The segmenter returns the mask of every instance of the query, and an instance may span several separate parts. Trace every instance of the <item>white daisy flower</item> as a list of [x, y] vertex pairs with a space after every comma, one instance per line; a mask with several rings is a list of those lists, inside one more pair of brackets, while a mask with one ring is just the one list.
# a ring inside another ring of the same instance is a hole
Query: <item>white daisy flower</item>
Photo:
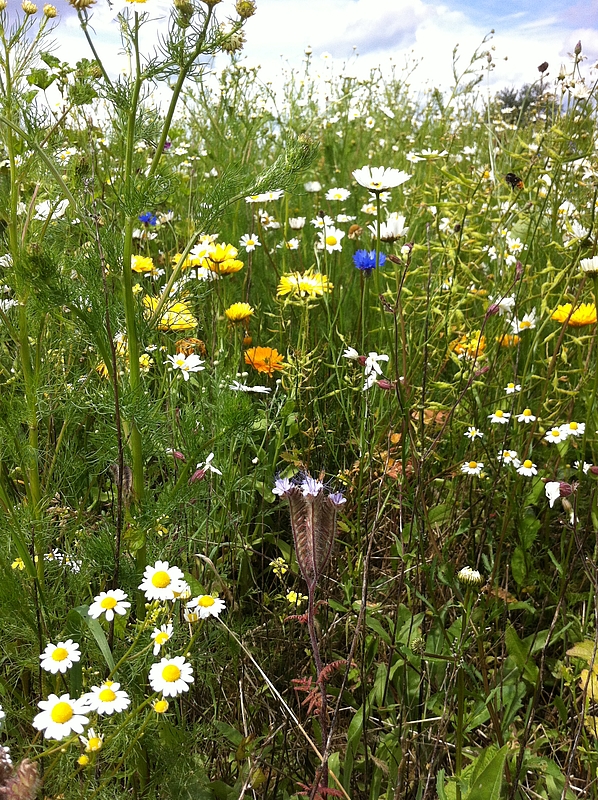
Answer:
[[531, 413], [531, 409], [526, 408], [522, 413], [516, 416], [518, 422], [530, 423], [536, 421], [537, 417]]
[[234, 391], [239, 391], [248, 393], [252, 393], [267, 394], [271, 392], [271, 388], [260, 385], [252, 386], [247, 385], [241, 383], [234, 379], [232, 384], [230, 384], [228, 388]]
[[90, 753], [97, 752], [103, 748], [103, 737], [101, 734], [97, 734], [93, 728], [89, 728], [87, 737], [83, 736], [78, 737], [85, 746], [85, 752]]
[[379, 193], [393, 188], [399, 186], [409, 180], [411, 176], [407, 173], [393, 168], [377, 167], [371, 167], [367, 165], [359, 169], [354, 170], [352, 174], [356, 181], [362, 186], [374, 193]]
[[246, 252], [250, 252], [254, 251], [257, 247], [261, 246], [259, 239], [256, 235], [244, 234], [240, 240], [239, 246], [245, 248]]
[[226, 608], [224, 601], [219, 598], [208, 595], [201, 595], [189, 602], [187, 606], [188, 609], [196, 609], [201, 619], [205, 619], [212, 616], [217, 618]]
[[34, 717], [32, 724], [37, 730], [44, 731], [44, 737], [48, 739], [62, 740], [74, 733], [81, 734], [90, 719], [85, 715], [88, 709], [83, 698], [71, 699], [69, 694], [64, 694], [59, 697], [54, 694], [50, 694], [47, 700], [38, 702], [39, 708], [43, 710]]
[[120, 684], [109, 680], [98, 686], [92, 687], [90, 692], [85, 694], [82, 698], [85, 702], [88, 709], [94, 711], [99, 715], [110, 715], [124, 711], [130, 705], [131, 701], [126, 691], [120, 689]]
[[529, 477], [532, 476], [537, 475], [537, 467], [531, 460], [527, 459], [522, 462], [520, 466], [517, 470], [518, 474]]
[[513, 464], [517, 469], [520, 465], [520, 462], [517, 456], [517, 452], [514, 450], [509, 450], [508, 449], [499, 451], [497, 458], [501, 463], [508, 464]]
[[341, 241], [345, 235], [344, 231], [334, 227], [326, 227], [326, 229], [318, 233], [319, 241], [317, 245], [319, 249], [326, 249], [327, 253], [332, 253], [336, 251], [342, 251]]
[[505, 412], [499, 409], [494, 412], [488, 416], [489, 419], [492, 424], [507, 424], [511, 416], [510, 412]]
[[88, 615], [95, 619], [99, 618], [102, 614], [105, 614], [106, 620], [111, 622], [114, 618], [114, 614], [125, 615], [127, 610], [131, 606], [131, 602], [125, 602], [128, 595], [118, 588], [107, 592], [102, 592], [94, 598], [94, 603], [91, 604], [88, 610]]
[[180, 592], [180, 585], [184, 578], [183, 572], [177, 566], [170, 566], [168, 561], [157, 561], [153, 567], [149, 565], [145, 568], [143, 580], [138, 588], [145, 592], [146, 599], [149, 601], [156, 600], [162, 601], [175, 599], [175, 592]]
[[568, 435], [567, 433], [563, 431], [558, 427], [554, 427], [546, 432], [545, 437], [544, 437], [546, 441], [557, 444], [562, 442], [566, 440]]
[[478, 462], [472, 460], [461, 465], [461, 472], [465, 474], [479, 476], [484, 466], [483, 462]]
[[194, 682], [192, 665], [186, 662], [184, 656], [178, 656], [170, 659], [162, 658], [160, 662], [152, 665], [149, 674], [149, 682], [154, 692], [161, 692], [164, 697], [175, 697], [189, 689], [189, 684]]
[[555, 501], [560, 498], [560, 481], [550, 481], [545, 484], [545, 493], [547, 498], [549, 502], [550, 508], [553, 508]]
[[521, 390], [521, 386], [520, 384], [516, 384], [513, 382], [509, 382], [505, 388], [504, 389], [506, 394], [508, 395], [520, 392]]
[[154, 641], [153, 653], [154, 657], [158, 655], [163, 645], [171, 638], [173, 631], [173, 624], [165, 624], [159, 628], [155, 628], [151, 636]]
[[570, 436], [579, 437], [584, 435], [585, 431], [585, 423], [579, 423], [572, 421], [573, 422], [566, 423], [560, 426], [560, 429], [564, 436]]
[[310, 221], [314, 228], [319, 229], [334, 227], [334, 220], [327, 215], [319, 216], [315, 218]]
[[467, 430], [464, 435], [470, 439], [475, 441], [475, 438], [483, 438], [483, 433], [473, 426], [469, 426]]
[[[53, 674], [64, 673], [80, 660], [80, 656], [79, 645], [69, 638], [68, 640], [56, 644], [49, 643], [46, 647], [44, 652], [39, 656], [41, 663], [41, 668]], [[51, 739], [56, 737], [47, 737]]]
[[514, 334], [518, 334], [525, 330], [534, 329], [536, 326], [536, 310], [534, 309], [531, 313], [527, 314], [520, 320], [514, 317], [511, 321], [511, 326]]
[[343, 201], [347, 199], [350, 195], [350, 191], [344, 188], [332, 188], [327, 191], [325, 195], [325, 199], [335, 201]]
[[306, 222], [306, 217], [295, 217], [297, 218], [289, 217], [288, 220], [288, 224], [291, 229], [296, 230], [301, 230], [304, 226]]
[[193, 353], [186, 356], [183, 352], [175, 355], [167, 355], [166, 360], [164, 363], [168, 365], [170, 371], [180, 370], [185, 381], [189, 380], [191, 374], [205, 369], [204, 363], [197, 354]]
[[575, 461], [573, 464], [574, 469], [579, 470], [580, 466], [582, 466], [582, 468], [583, 474], [587, 474], [590, 469], [593, 465], [594, 464], [583, 461], [583, 466], [580, 461]]

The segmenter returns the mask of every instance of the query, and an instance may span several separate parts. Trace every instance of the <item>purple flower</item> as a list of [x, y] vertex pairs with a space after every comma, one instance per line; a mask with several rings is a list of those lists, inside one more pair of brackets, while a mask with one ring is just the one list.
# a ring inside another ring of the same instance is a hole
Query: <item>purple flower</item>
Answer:
[[150, 212], [145, 212], [138, 216], [139, 221], [148, 226], [155, 226], [157, 223], [157, 216]]
[[340, 491], [339, 491], [334, 493], [329, 494], [328, 499], [332, 504], [336, 506], [340, 506], [346, 503], [346, 499]]
[[306, 474], [302, 483], [301, 486], [302, 493], [304, 497], [311, 496], [317, 497], [323, 488], [323, 484], [319, 481]]
[[[353, 259], [355, 267], [363, 272], [368, 278], [376, 266], [376, 251], [373, 250], [368, 252], [364, 249], [360, 249], [354, 254]], [[387, 257], [383, 253], [379, 253], [378, 266], [383, 266]]]
[[286, 495], [293, 487], [292, 482], [287, 478], [276, 478], [274, 487], [272, 490], [272, 494], [278, 495], [282, 497]]

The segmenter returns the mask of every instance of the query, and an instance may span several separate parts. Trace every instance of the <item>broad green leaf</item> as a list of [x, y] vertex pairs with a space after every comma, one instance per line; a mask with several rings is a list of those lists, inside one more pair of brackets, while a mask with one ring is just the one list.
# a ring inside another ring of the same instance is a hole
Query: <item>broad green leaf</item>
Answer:
[[508, 752], [508, 745], [506, 745], [497, 752], [480, 772], [476, 774], [472, 774], [470, 789], [464, 800], [500, 800], [501, 791], [504, 767]]
[[598, 663], [598, 643], [593, 640], [585, 640], [576, 644], [567, 651], [567, 655], [583, 659], [588, 663], [588, 665], [594, 662], [594, 670], [598, 672], [596, 661]]
[[511, 571], [514, 579], [519, 587], [525, 584], [527, 572], [527, 568], [525, 554], [521, 547], [516, 546], [511, 557]]
[[536, 682], [539, 671], [537, 666], [533, 661], [529, 653], [529, 651], [519, 637], [512, 625], [508, 625], [505, 632], [505, 641], [508, 654], [512, 657], [525, 679], [532, 683]]

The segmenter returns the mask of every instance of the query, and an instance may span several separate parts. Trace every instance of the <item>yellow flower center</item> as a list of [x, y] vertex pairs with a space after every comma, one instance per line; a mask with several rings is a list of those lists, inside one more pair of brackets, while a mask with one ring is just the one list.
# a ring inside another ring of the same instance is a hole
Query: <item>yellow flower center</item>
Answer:
[[508, 383], [507, 388], [512, 389], [514, 388], [514, 383]]
[[369, 187], [375, 190], [378, 189], [381, 189], [382, 185], [383, 184], [379, 181], [372, 181]]
[[102, 599], [100, 603], [101, 607], [105, 609], [114, 609], [117, 604], [117, 600], [113, 597], [109, 596]]
[[503, 417], [503, 413], [502, 410], [496, 410], [495, 412], [495, 416], [499, 418], [501, 418]]
[[574, 430], [573, 431], [578, 429], [578, 424], [575, 422], [570, 422], [569, 425], [570, 430]]
[[101, 737], [92, 737], [88, 739], [88, 742], [86, 747], [86, 751], [90, 752], [94, 752], [99, 751], [102, 747], [103, 743]]
[[53, 708], [50, 715], [53, 722], [58, 723], [67, 723], [73, 716], [73, 710], [71, 706], [68, 702], [60, 701]]
[[167, 711], [169, 706], [168, 701], [164, 700], [158, 700], [153, 704], [153, 708], [156, 713], [161, 714]]
[[171, 579], [167, 571], [162, 570], [158, 571], [152, 576], [151, 581], [154, 586], [158, 588], [163, 588], [167, 587], [171, 583]]
[[527, 469], [531, 468], [533, 464], [530, 459], [526, 459], [523, 463], [523, 467]]
[[208, 608], [214, 605], [215, 601], [213, 597], [209, 595], [201, 596], [198, 601], [198, 605], [204, 608]]
[[168, 633], [164, 632], [161, 632], [156, 635], [155, 639], [156, 643], [160, 644], [161, 645], [165, 643], [170, 638]]
[[476, 469], [477, 467], [478, 466], [476, 461], [470, 461], [468, 465], [470, 469]]
[[180, 678], [181, 674], [181, 670], [174, 664], [170, 664], [163, 668], [162, 674], [162, 678], [167, 682], [175, 682]]
[[326, 244], [329, 246], [335, 246], [337, 243], [337, 239], [334, 235], [330, 235], [326, 237]]
[[522, 320], [520, 323], [520, 329], [525, 329], [530, 327], [530, 322], [526, 320]]
[[558, 428], [555, 428], [551, 430], [550, 435], [554, 438], [559, 438], [560, 434], [560, 432]]
[[57, 647], [53, 652], [51, 656], [53, 660], [60, 662], [64, 660], [68, 657], [68, 652], [65, 648], [61, 647]]
[[527, 417], [532, 415], [531, 409], [527, 408], [523, 411], [523, 416]]
[[106, 703], [114, 701], [116, 698], [116, 693], [112, 689], [108, 688], [103, 688], [99, 693], [99, 698], [102, 702], [106, 702]]

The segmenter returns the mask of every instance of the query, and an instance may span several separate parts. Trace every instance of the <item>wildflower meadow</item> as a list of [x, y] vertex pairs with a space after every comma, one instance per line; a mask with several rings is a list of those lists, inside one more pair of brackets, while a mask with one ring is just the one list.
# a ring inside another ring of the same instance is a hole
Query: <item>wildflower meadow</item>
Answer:
[[409, 68], [358, 78], [311, 57], [284, 75], [281, 93], [242, 63], [245, 21], [260, 10], [252, 0], [174, 0], [158, 43], [148, 34], [152, 1], [126, 0], [112, 8], [130, 68], [115, 78], [94, 35], [95, 0], [69, 0], [90, 55], [71, 65], [51, 49], [63, 23], [52, 5], [0, 0], [0, 739], [0, 797], [14, 799], [323, 800], [569, 800], [598, 797], [598, 341], [596, 336], [598, 168], [595, 71], [574, 42], [566, 65], [541, 64], [527, 86], [495, 93], [488, 88], [493, 65], [490, 36], [468, 60], [456, 56], [451, 90], [413, 90]]

